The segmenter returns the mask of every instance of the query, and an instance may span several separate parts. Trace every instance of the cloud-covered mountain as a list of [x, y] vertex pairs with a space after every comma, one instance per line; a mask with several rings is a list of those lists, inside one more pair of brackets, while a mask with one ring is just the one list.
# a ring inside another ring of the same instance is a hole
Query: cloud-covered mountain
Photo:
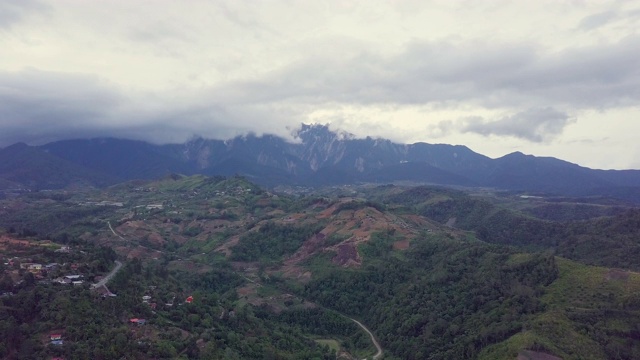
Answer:
[[326, 125], [304, 125], [295, 134], [296, 143], [271, 135], [259, 136], [249, 135], [226, 140], [194, 139], [182, 144], [155, 145], [140, 141], [107, 138], [101, 139], [59, 141], [36, 147], [19, 144], [0, 150], [0, 178], [35, 189], [58, 188], [77, 183], [99, 186], [131, 179], [157, 178], [170, 173], [218, 175], [241, 174], [258, 183], [269, 186], [281, 184], [300, 185], [328, 185], [364, 182], [385, 183], [396, 181], [411, 181], [447, 185], [491, 188], [570, 195], [606, 195], [640, 201], [640, 170], [617, 171], [594, 170], [553, 158], [536, 157], [516, 152], [494, 160], [474, 152], [465, 146], [427, 143], [400, 144], [384, 139], [370, 137], [359, 139], [348, 133], [331, 131]]

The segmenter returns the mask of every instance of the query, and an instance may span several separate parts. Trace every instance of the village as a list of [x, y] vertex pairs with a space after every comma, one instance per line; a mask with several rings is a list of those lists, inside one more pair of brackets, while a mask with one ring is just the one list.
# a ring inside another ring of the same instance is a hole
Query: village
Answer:
[[[14, 286], [18, 286], [26, 281], [32, 281], [39, 284], [57, 284], [79, 286], [85, 285], [86, 281], [85, 274], [89, 270], [86, 263], [70, 262], [56, 262], [42, 263], [34, 261], [34, 257], [26, 257], [15, 256], [1, 260], [3, 265], [3, 274], [7, 276], [12, 282]], [[70, 246], [62, 246], [53, 252], [57, 254], [71, 254], [73, 251]], [[7, 296], [12, 292], [6, 289], [7, 284], [4, 284], [3, 295]], [[91, 277], [95, 280], [100, 278], [100, 275]]]

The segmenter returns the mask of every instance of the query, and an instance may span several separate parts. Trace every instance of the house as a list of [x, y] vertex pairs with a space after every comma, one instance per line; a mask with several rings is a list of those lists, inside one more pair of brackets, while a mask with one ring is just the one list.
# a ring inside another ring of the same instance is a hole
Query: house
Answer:
[[73, 281], [75, 280], [79, 280], [79, 279], [83, 278], [83, 275], [66, 275], [65, 278]]
[[51, 334], [50, 336], [51, 344], [54, 345], [63, 345], [62, 335], [60, 334]]
[[35, 264], [31, 264], [28, 268], [28, 270], [32, 273], [37, 274], [35, 273], [40, 273], [42, 269], [42, 266], [43, 265], [34, 263]]
[[79, 281], [74, 281], [71, 283], [75, 286], [79, 286], [83, 284], [85, 282], [81, 280], [77, 280]]
[[42, 269], [42, 264], [36, 263], [21, 263], [20, 266], [21, 269], [25, 269], [33, 273], [37, 273], [41, 271]]
[[62, 253], [66, 253], [70, 252], [71, 249], [70, 246], [62, 246], [62, 247], [54, 251], [57, 252]]
[[148, 302], [151, 298], [151, 296], [146, 295], [142, 297], [144, 303], [148, 303]]
[[67, 278], [57, 278], [53, 281], [64, 285], [68, 285], [72, 283], [72, 280]]
[[144, 319], [133, 318], [129, 320], [131, 324], [144, 325], [146, 324], [146, 320]]

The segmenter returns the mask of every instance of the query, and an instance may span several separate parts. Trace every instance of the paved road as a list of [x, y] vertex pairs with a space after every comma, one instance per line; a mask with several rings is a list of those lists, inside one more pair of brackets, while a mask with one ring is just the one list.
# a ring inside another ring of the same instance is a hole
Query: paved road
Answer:
[[373, 356], [373, 360], [376, 360], [380, 358], [383, 354], [383, 350], [375, 338], [373, 334], [368, 328], [358, 321], [352, 318], [348, 318], [351, 320], [361, 327], [364, 331], [368, 333], [373, 343], [377, 350], [377, 353]]
[[113, 276], [119, 271], [122, 266], [122, 263], [116, 259], [115, 263], [116, 265], [114, 269], [100, 281], [96, 283], [91, 286], [93, 288], [98, 288], [104, 285], [109, 281], [110, 281]]

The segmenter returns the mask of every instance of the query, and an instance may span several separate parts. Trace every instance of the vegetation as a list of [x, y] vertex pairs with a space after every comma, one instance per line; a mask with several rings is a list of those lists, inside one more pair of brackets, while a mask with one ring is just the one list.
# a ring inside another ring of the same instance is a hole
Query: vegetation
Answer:
[[318, 226], [308, 226], [304, 227], [289, 225], [279, 225], [273, 222], [268, 222], [263, 225], [255, 232], [250, 232], [240, 238], [239, 242], [233, 249], [231, 259], [239, 261], [271, 261], [280, 259], [283, 255], [289, 255], [296, 251], [302, 244], [306, 240], [319, 231], [322, 228]]
[[[468, 193], [444, 188], [395, 186], [323, 189], [316, 194], [301, 196], [269, 193], [240, 178], [171, 175], [157, 181], [135, 181], [114, 186], [104, 191], [87, 190], [32, 193], [0, 201], [0, 273], [0, 357], [9, 359], [61, 357], [69, 358], [332, 359], [341, 357], [368, 358], [376, 352], [370, 337], [349, 318], [357, 319], [371, 329], [384, 349], [384, 359], [513, 359], [527, 350], [573, 359], [634, 359], [640, 357], [640, 276], [630, 270], [640, 270], [640, 211], [604, 201], [572, 204], [569, 198], [524, 201], [509, 194]], [[108, 274], [117, 258], [125, 264], [103, 290], [88, 286]], [[77, 286], [59, 284], [66, 275], [81, 274], [86, 282]], [[50, 334], [62, 334], [64, 345], [51, 344]], [[28, 264], [58, 264], [45, 270], [31, 269]], [[144, 325], [133, 323], [130, 319], [145, 319]]]
[[544, 287], [553, 281], [557, 273], [553, 257], [549, 255], [528, 255], [518, 261], [513, 261], [509, 251], [479, 242], [467, 243], [438, 238], [421, 240], [405, 261], [389, 256], [384, 262], [355, 271], [333, 271], [305, 286], [304, 294], [328, 307], [368, 321], [369, 325], [376, 329], [384, 348], [402, 359], [432, 359], [474, 358], [482, 347], [501, 341], [519, 331], [531, 315], [545, 308], [540, 300]]

